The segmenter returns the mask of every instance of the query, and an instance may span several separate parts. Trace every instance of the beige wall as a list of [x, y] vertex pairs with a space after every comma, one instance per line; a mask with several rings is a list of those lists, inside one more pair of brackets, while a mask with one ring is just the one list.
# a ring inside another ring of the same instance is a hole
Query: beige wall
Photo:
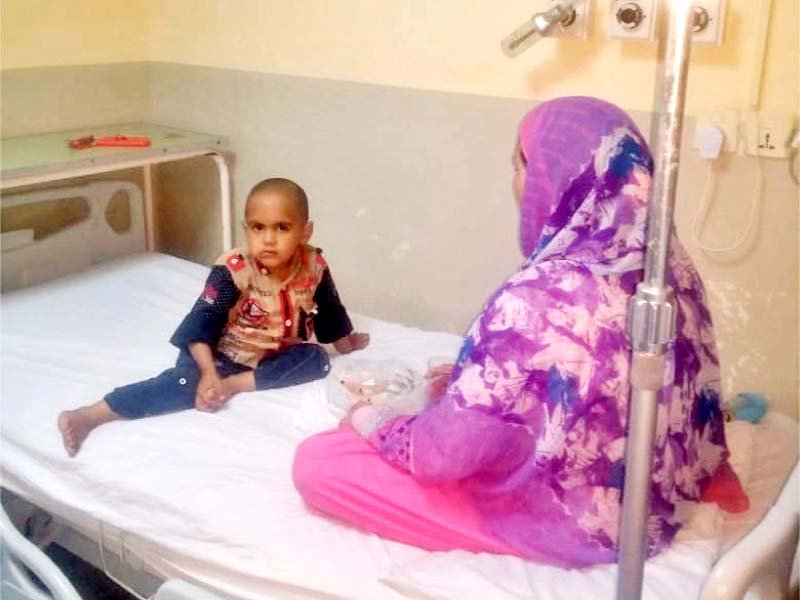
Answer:
[[[546, 40], [513, 61], [499, 52], [499, 41], [545, 2], [521, 0], [466, 2], [459, 0], [414, 1], [312, 0], [166, 0], [152, 0], [150, 6], [151, 56], [153, 60], [372, 83], [395, 86], [538, 100], [566, 94], [595, 94], [633, 110], [652, 109], [655, 45], [607, 40], [605, 21], [611, 0], [593, 1], [592, 29], [588, 40]], [[756, 50], [756, 25], [763, 0], [728, 0], [727, 36], [722, 47], [696, 45], [693, 50], [688, 103], [689, 112], [721, 107], [746, 108], [751, 75], [760, 58]], [[765, 76], [763, 108], [797, 111], [798, 65], [798, 4], [796, 0], [774, 0]]]
[[149, 106], [149, 79], [150, 68], [148, 63], [134, 62], [68, 67], [41, 67], [0, 70], [0, 135], [8, 137], [118, 123], [127, 123], [145, 120]]
[[[750, 220], [755, 224], [740, 251], [710, 255], [699, 248], [690, 235], [707, 186], [708, 162], [700, 158], [684, 143], [675, 216], [678, 233], [695, 261], [706, 285], [716, 331], [722, 365], [723, 389], [728, 397], [735, 392], [749, 391], [766, 393], [779, 410], [798, 418], [798, 392], [800, 381], [798, 333], [800, 329], [798, 234], [800, 207], [798, 188], [790, 179], [785, 161], [763, 160], [760, 167], [756, 158], [729, 156], [715, 165], [718, 177], [707, 225], [699, 237], [706, 246], [722, 248], [735, 244], [747, 231]], [[756, 188], [759, 168], [763, 174], [763, 188]]]
[[[499, 40], [540, 6], [528, 0], [464, 2], [460, 0], [397, 1], [393, 0], [161, 0], [2, 0], [2, 68], [15, 68], [150, 60], [352, 81], [413, 88], [539, 100], [568, 93], [598, 95], [633, 110], [648, 110], [652, 107], [655, 45], [607, 40], [605, 22], [610, 0], [593, 1], [590, 40], [546, 40], [513, 61], [499, 52]], [[758, 62], [756, 23], [766, 0], [728, 0], [725, 43], [720, 47], [696, 45], [693, 50], [688, 107], [690, 113], [722, 107], [747, 108], [754, 69]], [[798, 66], [798, 1], [772, 0], [772, 17], [765, 65], [762, 108], [797, 112]]]
[[96, 64], [143, 61], [148, 58], [149, 19], [148, 0], [1, 0], [0, 5], [0, 61], [3, 69], [27, 68], [31, 67]]

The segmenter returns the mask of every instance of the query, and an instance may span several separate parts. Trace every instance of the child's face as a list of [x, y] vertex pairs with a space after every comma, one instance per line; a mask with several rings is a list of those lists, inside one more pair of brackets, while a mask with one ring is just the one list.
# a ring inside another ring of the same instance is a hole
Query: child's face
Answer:
[[295, 201], [285, 193], [277, 190], [268, 190], [250, 197], [247, 204], [244, 226], [246, 232], [249, 253], [258, 263], [277, 276], [286, 275], [283, 271], [289, 267], [299, 246], [309, 240], [313, 231], [312, 224], [303, 219]]

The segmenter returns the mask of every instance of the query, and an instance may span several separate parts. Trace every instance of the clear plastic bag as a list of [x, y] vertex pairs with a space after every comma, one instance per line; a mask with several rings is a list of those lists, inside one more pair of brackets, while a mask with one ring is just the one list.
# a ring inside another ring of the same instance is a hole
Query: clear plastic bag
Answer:
[[345, 361], [340, 359], [334, 366], [327, 380], [328, 401], [331, 411], [338, 417], [342, 417], [356, 402], [365, 402], [375, 405], [389, 406], [399, 414], [418, 414], [428, 406], [428, 378], [398, 360], [377, 360], [355, 359]]

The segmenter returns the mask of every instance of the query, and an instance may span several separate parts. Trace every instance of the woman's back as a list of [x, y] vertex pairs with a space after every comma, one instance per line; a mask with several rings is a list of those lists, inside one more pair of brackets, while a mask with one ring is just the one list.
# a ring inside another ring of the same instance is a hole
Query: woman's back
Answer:
[[[328, 501], [346, 487], [349, 507], [357, 490], [390, 506], [392, 514], [411, 514], [414, 518], [398, 529], [399, 516], [375, 524], [375, 511], [352, 516], [326, 502], [314, 501], [315, 506], [390, 537], [432, 549], [460, 548], [512, 552], [538, 561], [573, 567], [616, 560], [626, 437], [631, 352], [626, 329], [628, 302], [642, 276], [652, 161], [641, 134], [621, 109], [591, 98], [563, 98], [540, 105], [526, 116], [520, 127], [513, 186], [520, 207], [520, 243], [526, 262], [493, 294], [467, 334], [443, 399], [423, 413], [357, 427], [381, 458], [409, 476], [394, 483], [414, 498], [437, 491], [436, 501], [399, 505], [373, 485], [330, 477]], [[677, 298], [676, 338], [666, 357], [669, 368], [658, 411], [649, 537], [652, 552], [668, 544], [679, 526], [675, 513], [678, 501], [698, 499], [704, 484], [727, 456], [719, 397], [719, 374], [713, 332], [700, 278], [674, 235], [669, 277]], [[438, 520], [437, 535], [425, 536], [425, 524]], [[317, 480], [303, 496], [322, 497]], [[376, 415], [374, 407], [366, 407], [353, 417]], [[317, 456], [329, 450], [321, 443]], [[352, 453], [363, 452], [353, 441]]]

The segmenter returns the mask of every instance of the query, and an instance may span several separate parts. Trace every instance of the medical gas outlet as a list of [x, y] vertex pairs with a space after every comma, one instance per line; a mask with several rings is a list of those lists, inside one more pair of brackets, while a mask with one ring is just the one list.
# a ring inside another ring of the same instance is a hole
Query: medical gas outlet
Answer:
[[[607, 20], [608, 38], [647, 41], [652, 41], [656, 39], [656, 25], [659, 11], [658, 0], [612, 0]], [[724, 0], [694, 0], [692, 19], [692, 41], [699, 43], [722, 44], [724, 29], [725, 5]]]

